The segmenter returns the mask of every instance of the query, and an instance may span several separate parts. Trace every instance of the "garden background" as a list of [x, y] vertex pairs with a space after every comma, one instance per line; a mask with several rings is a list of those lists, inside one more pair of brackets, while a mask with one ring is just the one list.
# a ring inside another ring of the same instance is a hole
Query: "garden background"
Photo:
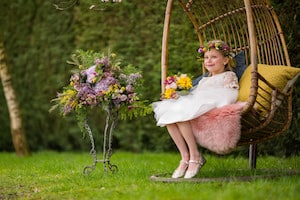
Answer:
[[[66, 63], [70, 56], [77, 49], [100, 51], [105, 53], [111, 51], [123, 58], [124, 62], [133, 64], [142, 70], [144, 79], [144, 89], [143, 98], [150, 102], [158, 100], [160, 95], [160, 68], [161, 42], [166, 1], [133, 0], [129, 1], [124, 0], [119, 4], [102, 4], [101, 10], [90, 10], [89, 6], [96, 3], [100, 6], [100, 1], [90, 0], [81, 1], [70, 8], [62, 11], [54, 8], [53, 4], [59, 2], [55, 0], [11, 0], [0, 2], [0, 28], [11, 76], [20, 106], [25, 134], [31, 151], [53, 150], [58, 151], [88, 151], [90, 147], [88, 137], [84, 137], [77, 126], [76, 117], [72, 115], [65, 117], [60, 116], [58, 111], [49, 113], [49, 109], [53, 105], [51, 101], [62, 88], [68, 83], [72, 67]], [[176, 151], [175, 147], [165, 128], [156, 127], [153, 115], [132, 120], [120, 121], [114, 133], [113, 148], [126, 151], [137, 152], [150, 151], [157, 152]], [[171, 72], [181, 71], [197, 75], [199, 71], [199, 64], [195, 58], [195, 51], [197, 47], [197, 38], [192, 29], [192, 25], [180, 8], [176, 5], [172, 15], [171, 30], [171, 36], [169, 44], [169, 64]], [[289, 50], [292, 65], [300, 68], [299, 40], [300, 28], [299, 15], [300, 3], [293, 0], [271, 0], [279, 17]], [[297, 81], [294, 97], [294, 120], [291, 127], [286, 134], [259, 146], [260, 154], [283, 156], [300, 155], [300, 141], [299, 128], [300, 124], [299, 105], [300, 81]], [[0, 87], [0, 151], [14, 151], [12, 140], [8, 111], [2, 87]], [[94, 132], [97, 144], [101, 144], [105, 120], [105, 113], [99, 109], [89, 115], [90, 124]], [[247, 149], [241, 148], [233, 154], [247, 155]]]

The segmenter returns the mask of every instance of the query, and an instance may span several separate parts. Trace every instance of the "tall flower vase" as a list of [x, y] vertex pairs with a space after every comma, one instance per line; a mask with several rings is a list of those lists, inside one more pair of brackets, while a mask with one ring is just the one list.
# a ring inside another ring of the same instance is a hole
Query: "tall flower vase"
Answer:
[[[105, 174], [109, 169], [112, 173], [118, 171], [118, 167], [110, 162], [112, 151], [112, 144], [113, 132], [117, 124], [118, 118], [123, 119], [146, 115], [152, 113], [152, 106], [146, 105], [146, 101], [140, 101], [138, 92], [142, 87], [143, 80], [140, 71], [134, 66], [130, 64], [124, 66], [117, 57], [115, 53], [110, 53], [107, 55], [101, 52], [87, 51], [77, 50], [75, 54], [72, 54], [71, 59], [68, 63], [76, 66], [76, 70], [71, 75], [69, 84], [62, 89], [62, 92], [57, 92], [57, 97], [53, 101], [57, 103], [51, 107], [50, 111], [60, 107], [61, 114], [64, 116], [72, 112], [76, 112], [80, 130], [86, 132], [89, 137], [91, 144], [90, 154], [93, 156], [94, 162], [92, 165], [84, 167], [83, 174], [89, 174], [95, 169], [98, 162], [103, 163]], [[103, 138], [103, 158], [98, 160], [93, 134], [86, 118], [88, 112], [92, 108], [105, 109], [107, 115]]]
[[118, 169], [117, 165], [110, 163], [110, 159], [112, 155], [112, 144], [113, 132], [117, 124], [118, 116], [118, 111], [114, 110], [113, 110], [111, 106], [107, 106], [105, 109], [106, 113], [106, 120], [103, 138], [103, 158], [99, 160], [97, 158], [97, 154], [95, 146], [95, 143], [92, 131], [88, 124], [87, 119], [85, 119], [84, 124], [86, 130], [89, 136], [91, 144], [91, 148], [90, 153], [92, 156], [94, 160], [93, 164], [89, 166], [85, 166], [83, 170], [83, 174], [88, 174], [95, 170], [96, 166], [98, 162], [103, 163], [104, 173], [107, 174], [109, 169], [112, 173], [114, 173], [118, 171]]

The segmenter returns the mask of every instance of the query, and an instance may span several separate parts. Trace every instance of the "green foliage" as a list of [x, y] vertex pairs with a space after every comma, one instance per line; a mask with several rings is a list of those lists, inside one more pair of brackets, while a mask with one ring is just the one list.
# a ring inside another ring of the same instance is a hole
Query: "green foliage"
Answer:
[[[81, 68], [85, 69], [93, 65], [94, 65], [95, 58], [100, 58], [104, 56], [105, 56], [103, 52], [94, 52], [93, 50], [89, 50], [85, 51], [81, 49], [77, 50], [76, 50], [74, 54], [71, 55], [71, 61], [67, 61], [68, 64], [75, 65], [76, 67], [81, 66]], [[110, 55], [110, 53], [106, 54], [109, 55]]]
[[[65, 149], [65, 146], [75, 146], [76, 142], [71, 142], [68, 138], [71, 134], [65, 124], [72, 123], [72, 119], [60, 120], [54, 115], [49, 115], [48, 111], [51, 105], [50, 101], [56, 93], [57, 89], [62, 86], [65, 79], [68, 75], [66, 72], [65, 63], [73, 48], [73, 41], [74, 37], [72, 28], [73, 18], [71, 11], [59, 12], [54, 9], [50, 1], [31, 1], [1, 1], [0, 6], [1, 12], [1, 21], [0, 25], [3, 32], [4, 42], [8, 64], [12, 77], [13, 84], [16, 91], [22, 114], [24, 128], [27, 135], [28, 141], [32, 150], [48, 148]], [[10, 136], [9, 120], [8, 115], [2, 115], [6, 113], [5, 98], [0, 98], [1, 107], [0, 108], [0, 124], [6, 124], [6, 129], [0, 132], [1, 142], [4, 136]], [[64, 140], [66, 144], [60, 145]], [[6, 140], [8, 144], [12, 140]], [[0, 89], [2, 95], [2, 86]], [[0, 149], [4, 150], [2, 145]]]

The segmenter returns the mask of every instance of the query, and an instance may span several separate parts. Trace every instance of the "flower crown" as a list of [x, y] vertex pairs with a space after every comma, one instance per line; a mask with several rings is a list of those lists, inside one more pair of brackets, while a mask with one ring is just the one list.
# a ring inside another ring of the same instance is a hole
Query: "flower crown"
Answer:
[[201, 58], [205, 58], [204, 57], [205, 52], [212, 50], [210, 49], [215, 49], [219, 51], [225, 56], [230, 56], [230, 49], [228, 45], [224, 42], [220, 41], [213, 41], [208, 43], [207, 47], [203, 46], [200, 46], [197, 52], [199, 53], [199, 57]]

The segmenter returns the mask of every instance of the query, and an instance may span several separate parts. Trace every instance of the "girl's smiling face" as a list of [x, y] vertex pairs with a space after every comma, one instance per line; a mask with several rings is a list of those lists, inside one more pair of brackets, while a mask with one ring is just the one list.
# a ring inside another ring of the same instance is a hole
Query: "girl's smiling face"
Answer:
[[224, 72], [225, 68], [225, 65], [229, 62], [229, 58], [224, 56], [222, 53], [215, 49], [211, 49], [210, 51], [205, 52], [204, 57], [204, 65], [207, 70], [212, 74], [210, 75], [215, 75]]

